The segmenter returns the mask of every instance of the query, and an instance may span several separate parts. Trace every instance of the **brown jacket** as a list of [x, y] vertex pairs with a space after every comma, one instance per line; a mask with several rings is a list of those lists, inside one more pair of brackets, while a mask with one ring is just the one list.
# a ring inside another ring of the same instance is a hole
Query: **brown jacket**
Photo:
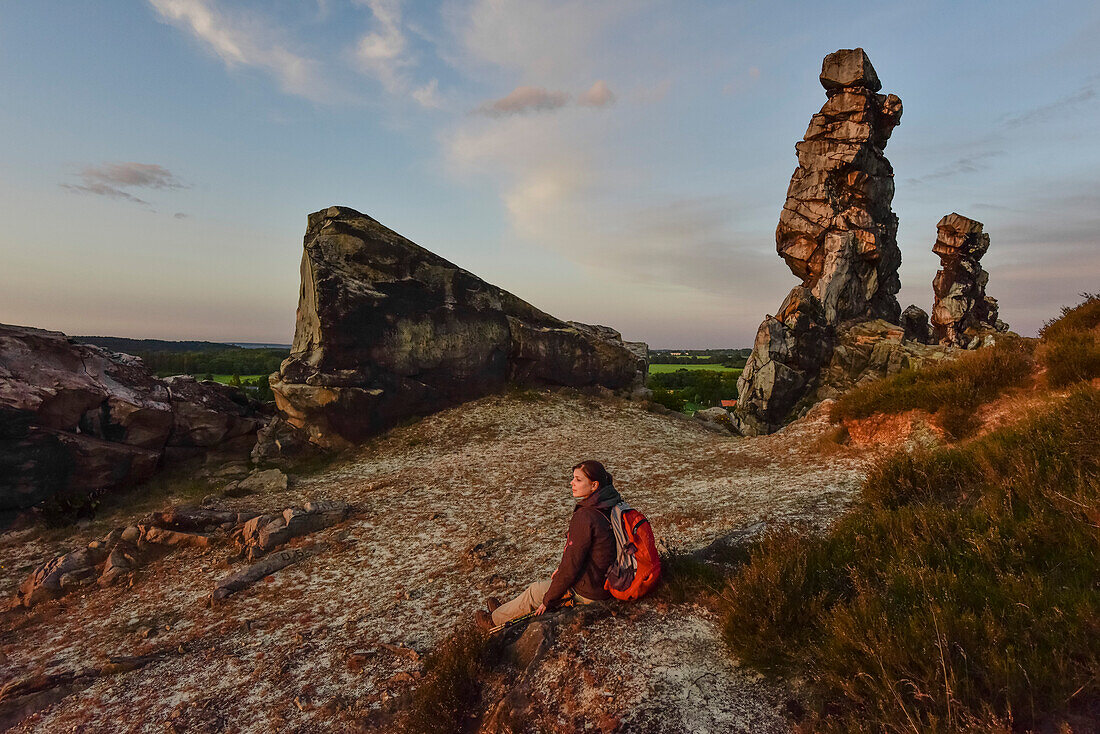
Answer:
[[574, 508], [566, 538], [566, 543], [561, 562], [551, 578], [551, 584], [542, 601], [550, 609], [572, 588], [580, 595], [588, 599], [604, 600], [612, 597], [604, 587], [607, 571], [616, 559], [616, 544], [609, 517], [611, 508], [622, 499], [613, 486], [608, 484], [581, 501]]

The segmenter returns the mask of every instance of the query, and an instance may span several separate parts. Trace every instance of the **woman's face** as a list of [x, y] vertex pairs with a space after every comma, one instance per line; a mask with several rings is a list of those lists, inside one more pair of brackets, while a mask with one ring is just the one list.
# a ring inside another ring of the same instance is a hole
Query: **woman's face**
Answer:
[[598, 489], [599, 485], [597, 481], [589, 480], [580, 468], [573, 469], [573, 477], [571, 481], [571, 489], [573, 497], [577, 499], [582, 499], [587, 497]]

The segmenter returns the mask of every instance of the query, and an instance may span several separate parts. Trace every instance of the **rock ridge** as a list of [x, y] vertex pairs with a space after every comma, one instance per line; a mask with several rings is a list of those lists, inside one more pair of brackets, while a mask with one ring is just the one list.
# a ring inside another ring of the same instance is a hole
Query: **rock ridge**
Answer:
[[0, 325], [0, 513], [24, 510], [60, 494], [81, 498], [146, 480], [166, 463], [201, 456], [212, 450], [248, 452], [254, 442], [254, 433], [265, 420], [260, 405], [233, 388], [184, 376], [156, 378], [139, 358], [68, 340], [65, 334], [28, 327]]

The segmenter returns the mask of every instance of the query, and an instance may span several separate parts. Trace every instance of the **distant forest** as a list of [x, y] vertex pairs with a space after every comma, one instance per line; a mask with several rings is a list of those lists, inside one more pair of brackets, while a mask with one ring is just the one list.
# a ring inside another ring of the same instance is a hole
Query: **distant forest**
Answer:
[[113, 351], [127, 353], [141, 358], [149, 369], [160, 377], [181, 374], [189, 374], [201, 377], [208, 375], [267, 375], [278, 370], [281, 362], [289, 356], [289, 348], [244, 348], [228, 344], [199, 341], [168, 341], [145, 339], [130, 339], [110, 337], [73, 337], [76, 342], [93, 344]]
[[677, 349], [650, 349], [649, 354], [649, 362], [655, 364], [683, 364], [688, 365], [713, 364], [736, 368], [742, 368], [751, 352], [749, 348], [741, 349], [701, 349], [697, 350]]

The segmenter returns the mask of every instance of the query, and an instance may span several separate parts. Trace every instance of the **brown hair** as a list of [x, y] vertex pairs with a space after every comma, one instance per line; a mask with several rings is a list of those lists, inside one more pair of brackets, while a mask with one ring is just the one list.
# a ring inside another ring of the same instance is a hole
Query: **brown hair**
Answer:
[[612, 484], [612, 476], [606, 469], [602, 463], [594, 460], [585, 460], [572, 467], [573, 471], [579, 469], [591, 481], [597, 481], [600, 488]]

